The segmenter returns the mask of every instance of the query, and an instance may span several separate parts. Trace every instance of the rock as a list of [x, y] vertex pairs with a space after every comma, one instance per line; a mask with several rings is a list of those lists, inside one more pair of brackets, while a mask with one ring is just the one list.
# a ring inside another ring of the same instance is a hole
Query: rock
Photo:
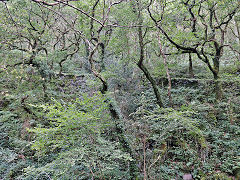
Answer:
[[190, 174], [186, 174], [184, 175], [183, 176], [183, 180], [193, 180], [192, 177], [192, 175]]

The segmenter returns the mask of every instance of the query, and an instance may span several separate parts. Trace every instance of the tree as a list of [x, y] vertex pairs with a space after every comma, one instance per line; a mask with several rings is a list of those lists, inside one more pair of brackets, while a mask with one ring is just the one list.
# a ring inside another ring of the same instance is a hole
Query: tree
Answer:
[[161, 97], [161, 95], [158, 88], [156, 83], [149, 71], [143, 63], [144, 61], [144, 56], [145, 52], [144, 51], [144, 46], [148, 43], [144, 43], [144, 37], [146, 34], [148, 30], [149, 29], [145, 29], [145, 33], [143, 35], [143, 27], [142, 29], [143, 23], [143, 18], [142, 13], [143, 9], [142, 5], [140, 1], [136, 1], [136, 4], [133, 4], [133, 11], [137, 14], [138, 18], [138, 40], [140, 51], [140, 55], [139, 59], [137, 63], [138, 67], [142, 70], [144, 74], [151, 84], [153, 89], [157, 100], [157, 104], [161, 107], [163, 107], [163, 103]]
[[[156, 26], [162, 33], [166, 38], [176, 49], [182, 53], [193, 53], [197, 55], [199, 59], [203, 61], [208, 67], [211, 72], [212, 72], [215, 84], [216, 99], [222, 99], [222, 91], [219, 79], [220, 60], [223, 54], [223, 50], [226, 46], [225, 39], [229, 23], [233, 20], [234, 15], [239, 11], [239, 2], [231, 0], [218, 2], [212, 1], [194, 1], [196, 0], [188, 1], [177, 1], [170, 3], [165, 2], [162, 9], [162, 12], [157, 15], [156, 14], [155, 6], [161, 6], [157, 1], [151, 0], [148, 7], [148, 11], [149, 15], [154, 22]], [[170, 28], [166, 25], [169, 21], [174, 23], [171, 27], [172, 31], [165, 30], [165, 26], [166, 28]], [[173, 33], [177, 33], [177, 36], [173, 36]]]

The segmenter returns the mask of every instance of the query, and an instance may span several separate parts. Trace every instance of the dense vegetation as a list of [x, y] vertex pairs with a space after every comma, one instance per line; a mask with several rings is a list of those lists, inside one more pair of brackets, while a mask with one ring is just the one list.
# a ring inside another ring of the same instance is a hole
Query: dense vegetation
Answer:
[[213, 179], [227, 180], [240, 179], [240, 23], [240, 4], [237, 0], [77, 0], [0, 0], [0, 179], [17, 179], [21, 180], [44, 179], [145, 179], [160, 180], [181, 179], [198, 179], [202, 180]]

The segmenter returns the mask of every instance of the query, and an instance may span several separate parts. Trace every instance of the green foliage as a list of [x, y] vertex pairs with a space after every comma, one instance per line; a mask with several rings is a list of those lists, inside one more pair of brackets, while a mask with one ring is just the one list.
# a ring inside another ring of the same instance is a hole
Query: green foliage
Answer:
[[98, 93], [92, 97], [87, 97], [87, 95], [83, 95], [83, 97], [67, 104], [63, 102], [53, 101], [53, 104], [39, 106], [44, 109], [45, 115], [49, 121], [49, 125], [46, 127], [37, 127], [28, 131], [35, 133], [37, 137], [35, 142], [33, 145], [33, 149], [39, 150], [43, 152], [50, 150], [54, 150], [57, 148], [65, 148], [73, 146], [78, 142], [85, 143], [85, 138], [102, 133], [106, 127], [110, 126], [110, 119], [109, 115], [107, 111], [108, 104], [104, 102], [107, 100]]
[[[0, 2], [0, 179], [141, 179], [163, 179], [181, 179], [183, 174], [190, 172], [195, 179], [231, 179], [231, 175], [239, 179], [240, 116], [239, 77], [239, 40], [237, 30], [239, 26], [239, 0], [205, 1], [194, 0], [186, 1], [155, 1], [150, 5], [148, 0], [128, 1], [102, 1], [96, 0], [76, 1], [50, 7], [33, 1], [19, 0]], [[143, 35], [144, 64], [157, 82], [161, 82], [159, 90], [164, 101], [165, 108], [158, 108], [151, 85], [136, 64], [140, 54], [138, 31], [141, 27]], [[223, 99], [217, 102], [214, 96], [214, 82], [209, 68], [216, 53], [217, 42], [225, 47], [221, 54], [219, 77], [224, 91]], [[159, 52], [158, 35], [159, 35], [172, 77], [172, 108], [168, 101], [166, 73]], [[168, 38], [182, 46], [194, 48], [199, 52], [199, 57], [191, 51], [193, 66], [194, 78], [189, 79], [189, 50], [177, 48]], [[97, 93], [102, 85], [99, 75], [105, 79], [109, 90], [103, 95]], [[149, 15], [147, 8], [151, 11], [159, 26], [167, 33], [168, 37], [157, 28]], [[88, 58], [93, 51], [92, 61], [98, 74], [93, 75]], [[210, 59], [208, 66], [198, 57]], [[196, 20], [196, 32], [192, 32]], [[236, 14], [232, 11], [237, 7]], [[221, 40], [224, 32], [226, 37]], [[140, 17], [143, 22], [139, 25]], [[61, 67], [62, 74], [59, 73]]]
[[82, 144], [82, 143], [75, 147], [72, 146], [69, 150], [65, 150], [61, 152], [55, 160], [42, 166], [37, 168], [32, 166], [25, 169], [25, 174], [19, 178], [21, 179], [42, 178], [46, 175], [54, 179], [73, 179], [78, 178], [82, 179], [99, 178], [104, 178], [119, 179], [128, 177], [127, 162], [132, 160], [128, 154], [120, 151], [118, 145], [115, 143], [105, 140], [101, 137], [94, 138], [94, 142]]
[[[191, 167], [193, 166], [194, 162], [198, 161], [198, 149], [192, 144], [197, 144], [202, 149], [206, 149], [207, 145], [204, 134], [199, 126], [200, 122], [196, 117], [197, 113], [193, 111], [191, 107], [185, 106], [181, 106], [181, 108], [177, 110], [170, 108], [162, 108], [151, 106], [149, 101], [143, 95], [140, 103], [141, 105], [134, 114], [132, 112], [133, 121], [130, 121], [128, 126], [127, 133], [135, 135], [131, 137], [131, 144], [133, 149], [136, 150], [136, 157], [142, 165], [143, 163], [143, 141], [146, 137], [146, 157], [147, 161], [145, 162], [148, 169], [148, 174], [153, 178], [157, 178], [161, 177], [162, 179], [167, 178], [174, 177], [181, 172], [187, 170], [191, 171]], [[178, 164], [172, 168], [168, 167], [166, 163], [172, 163], [171, 160]], [[185, 164], [181, 168], [180, 163]]]
[[105, 97], [98, 93], [97, 92], [94, 96], [90, 97], [85, 94], [80, 98], [68, 103], [61, 102], [54, 100], [52, 104], [47, 105], [35, 106], [38, 108], [43, 108], [47, 119], [50, 121], [47, 127], [37, 127], [33, 129], [29, 129], [29, 132], [33, 132], [36, 136], [35, 141], [32, 146], [32, 148], [40, 152], [39, 159], [50, 154], [55, 153], [58, 157], [48, 163], [46, 163], [39, 167], [34, 167], [32, 166], [25, 169], [25, 174], [20, 178], [27, 179], [35, 177], [41, 178], [48, 176], [54, 179], [70, 179], [78, 177], [81, 178], [86, 178], [95, 177], [93, 178], [110, 177], [116, 179], [128, 176], [127, 163], [132, 160], [130, 155], [119, 150], [119, 143], [109, 141], [107, 135], [112, 125], [108, 110], [108, 104]]

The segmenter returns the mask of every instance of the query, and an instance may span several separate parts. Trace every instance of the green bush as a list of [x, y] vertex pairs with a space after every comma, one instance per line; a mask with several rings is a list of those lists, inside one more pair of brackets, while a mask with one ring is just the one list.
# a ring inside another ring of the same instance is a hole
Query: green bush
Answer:
[[29, 129], [29, 132], [33, 132], [36, 137], [31, 147], [39, 152], [37, 154], [39, 160], [55, 154], [57, 155], [53, 160], [49, 160], [37, 166], [30, 166], [25, 169], [25, 174], [19, 177], [22, 179], [29, 179], [33, 178], [42, 179], [49, 177], [56, 179], [74, 179], [78, 178], [82, 179], [94, 177], [95, 178], [108, 178], [115, 179], [126, 177], [128, 172], [128, 162], [132, 160], [129, 154], [121, 151], [117, 142], [111, 142], [108, 137], [108, 133], [112, 127], [111, 119], [108, 110], [109, 103], [108, 105], [106, 98], [99, 93], [89, 98], [86, 94], [70, 103], [61, 102], [54, 100], [52, 104], [37, 106], [44, 109], [45, 115], [49, 122], [49, 124], [44, 127], [40, 126], [33, 129]]

